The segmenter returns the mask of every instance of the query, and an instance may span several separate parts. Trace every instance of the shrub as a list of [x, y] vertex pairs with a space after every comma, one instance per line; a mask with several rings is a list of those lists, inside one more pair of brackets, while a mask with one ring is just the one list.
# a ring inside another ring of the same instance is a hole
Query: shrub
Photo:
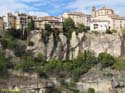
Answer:
[[8, 68], [9, 64], [10, 64], [8, 59], [5, 58], [5, 54], [1, 51], [0, 52], [0, 78], [4, 78], [8, 76]]
[[16, 45], [14, 49], [14, 52], [17, 57], [21, 57], [26, 55], [26, 46], [24, 45]]
[[34, 42], [33, 41], [29, 41], [28, 46], [34, 46]]
[[107, 29], [106, 32], [108, 34], [112, 34], [113, 32], [111, 30]]
[[77, 30], [75, 30], [79, 33], [80, 32], [86, 32], [86, 28], [85, 25], [81, 24], [78, 24]]
[[8, 41], [5, 39], [0, 39], [0, 41], [2, 45], [3, 49], [6, 49], [8, 45]]
[[6, 33], [8, 34], [6, 35], [12, 36], [14, 38], [20, 39], [22, 35], [22, 31], [21, 30], [17, 30], [13, 28], [12, 29], [8, 29]]
[[115, 59], [116, 61], [112, 67], [113, 69], [120, 70], [125, 70], [125, 60], [122, 58], [117, 58]]
[[68, 17], [70, 18], [65, 19], [63, 25], [63, 27], [64, 31], [68, 32], [70, 30], [75, 28], [75, 25], [73, 20], [71, 19], [73, 18]]
[[33, 61], [31, 57], [27, 57], [25, 61], [24, 59], [23, 62], [19, 64], [18, 63], [15, 67], [16, 70], [20, 70], [24, 72], [31, 72], [35, 69], [34, 66], [35, 66]]
[[99, 61], [102, 65], [102, 68], [111, 67], [115, 62], [115, 58], [111, 55], [105, 52], [106, 53], [100, 53], [98, 57], [98, 63]]
[[87, 93], [95, 93], [95, 90], [93, 88], [89, 88]]
[[46, 63], [45, 57], [40, 53], [35, 57], [34, 56], [34, 61], [36, 66], [43, 65], [47, 64]]
[[88, 31], [91, 29], [89, 28], [91, 27], [87, 26], [84, 28]]
[[45, 24], [45, 30], [48, 32], [53, 32], [53, 29], [52, 29], [50, 24]]

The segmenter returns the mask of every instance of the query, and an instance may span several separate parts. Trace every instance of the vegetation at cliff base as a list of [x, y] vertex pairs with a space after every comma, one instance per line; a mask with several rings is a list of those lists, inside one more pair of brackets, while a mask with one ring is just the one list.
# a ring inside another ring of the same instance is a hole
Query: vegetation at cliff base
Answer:
[[0, 78], [7, 78], [8, 74], [8, 69], [10, 64], [9, 63], [9, 59], [5, 58], [5, 54], [1, 51], [0, 52]]
[[16, 69], [19, 70], [26, 72], [34, 72], [34, 71], [38, 73], [39, 73], [40, 77], [44, 77], [55, 76], [61, 78], [71, 77], [73, 80], [74, 81], [78, 81], [80, 77], [81, 76], [87, 72], [93, 67], [99, 63], [101, 63], [102, 69], [105, 68], [110, 67], [115, 69], [116, 67], [117, 62], [116, 58], [115, 58], [109, 54], [105, 52], [106, 53], [100, 53], [98, 57], [95, 56], [94, 53], [88, 50], [87, 50], [85, 51], [83, 52], [85, 53], [80, 53], [76, 59], [72, 60], [63, 60], [65, 61], [57, 60], [53, 59], [47, 62], [45, 60], [43, 56], [41, 55], [40, 54], [37, 58], [31, 57], [26, 58], [23, 63], [16, 65]]

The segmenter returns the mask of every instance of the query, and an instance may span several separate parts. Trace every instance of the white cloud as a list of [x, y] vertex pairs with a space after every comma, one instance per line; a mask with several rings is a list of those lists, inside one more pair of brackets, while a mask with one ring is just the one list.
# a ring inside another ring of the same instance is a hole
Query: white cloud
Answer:
[[[0, 15], [3, 15], [7, 12], [15, 12], [19, 11], [20, 12], [26, 12], [24, 13], [32, 12], [30, 13], [35, 14], [40, 15], [38, 14], [43, 15], [47, 15], [49, 14], [41, 11], [41, 12], [36, 11], [37, 9], [37, 8], [26, 4], [22, 3], [18, 0], [19, 1], [15, 0], [3, 0], [5, 1], [0, 1], [0, 12], [1, 10]], [[26, 2], [31, 1], [36, 1], [34, 0], [22, 0], [24, 1], [28, 1]], [[35, 0], [38, 1], [40, 0]]]
[[48, 16], [50, 14], [43, 12], [30, 11], [29, 14], [32, 15], [40, 17], [44, 16]]

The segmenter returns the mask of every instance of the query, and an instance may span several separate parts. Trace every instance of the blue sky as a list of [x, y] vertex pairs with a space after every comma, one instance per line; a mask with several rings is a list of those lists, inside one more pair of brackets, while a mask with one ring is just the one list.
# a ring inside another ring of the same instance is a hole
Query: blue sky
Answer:
[[14, 12], [18, 11], [21, 12], [25, 12], [33, 15], [44, 16], [49, 15], [56, 16], [61, 15], [65, 12], [75, 11], [79, 11], [85, 13], [91, 13], [91, 7], [93, 6], [97, 6], [95, 7], [100, 8], [104, 6], [114, 9], [117, 14], [123, 16], [125, 16], [125, 0], [0, 0], [0, 15], [2, 15], [7, 12]]

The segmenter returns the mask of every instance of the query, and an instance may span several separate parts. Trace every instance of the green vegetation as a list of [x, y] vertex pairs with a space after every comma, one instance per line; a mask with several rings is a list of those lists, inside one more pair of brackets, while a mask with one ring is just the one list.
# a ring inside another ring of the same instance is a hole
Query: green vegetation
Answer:
[[95, 93], [95, 90], [93, 88], [89, 88], [87, 93]]
[[28, 46], [34, 46], [34, 42], [33, 41], [29, 41], [28, 44]]
[[106, 32], [108, 34], [116, 33], [117, 31], [118, 30], [112, 29], [113, 30], [107, 29]]
[[23, 61], [21, 64], [17, 64], [15, 67], [16, 70], [20, 69], [21, 71], [26, 72], [33, 72], [33, 68], [35, 65], [35, 64], [32, 59], [31, 57], [28, 57], [24, 60]]
[[116, 61], [112, 67], [113, 69], [120, 70], [125, 70], [125, 59], [123, 58], [117, 58], [115, 59]]
[[8, 71], [7, 71], [10, 64], [9, 63], [9, 59], [5, 58], [5, 54], [1, 51], [0, 52], [0, 78], [7, 78], [8, 75]]
[[45, 24], [45, 29], [46, 31], [51, 33], [53, 30], [51, 27], [51, 25], [47, 24]]
[[109, 54], [105, 52], [104, 53], [100, 53], [98, 57], [95, 56], [94, 53], [88, 50], [87, 50], [83, 52], [85, 53], [79, 53], [78, 57], [76, 59], [72, 60], [64, 60], [66, 61], [57, 60], [53, 59], [47, 62], [46, 62], [45, 58], [42, 54], [38, 54], [36, 57], [25, 55], [22, 59], [21, 63], [16, 65], [15, 64], [15, 69], [18, 70], [25, 72], [36, 72], [38, 73], [40, 77], [46, 78], [50, 76], [55, 76], [61, 78], [71, 77], [74, 82], [78, 81], [81, 76], [82, 75], [89, 71], [90, 69], [96, 65], [96, 64], [101, 63], [102, 67], [102, 69], [109, 67], [113, 69], [123, 70], [125, 66], [124, 60], [123, 60], [120, 62], [119, 58], [116, 58]]
[[105, 52], [106, 53], [100, 53], [98, 57], [98, 60], [101, 64], [102, 62], [102, 68], [111, 67], [115, 62], [116, 61], [114, 57], [111, 55]]
[[13, 37], [11, 38], [21, 39], [23, 31], [22, 33], [22, 30], [17, 30], [13, 28], [12, 29], [8, 29], [6, 32], [6, 36]]
[[35, 25], [33, 19], [31, 18], [29, 23], [28, 24], [28, 30], [31, 31], [35, 29]]
[[87, 32], [90, 30], [90, 27], [86, 26], [82, 24], [78, 24], [76, 31], [77, 33], [84, 32], [86, 33]]
[[112, 34], [113, 32], [109, 29], [107, 29], [106, 32], [108, 34]]
[[64, 31], [69, 31], [75, 28], [75, 25], [73, 20], [71, 19], [73, 18], [68, 17], [70, 18], [65, 19], [64, 24], [63, 22], [63, 27]]

